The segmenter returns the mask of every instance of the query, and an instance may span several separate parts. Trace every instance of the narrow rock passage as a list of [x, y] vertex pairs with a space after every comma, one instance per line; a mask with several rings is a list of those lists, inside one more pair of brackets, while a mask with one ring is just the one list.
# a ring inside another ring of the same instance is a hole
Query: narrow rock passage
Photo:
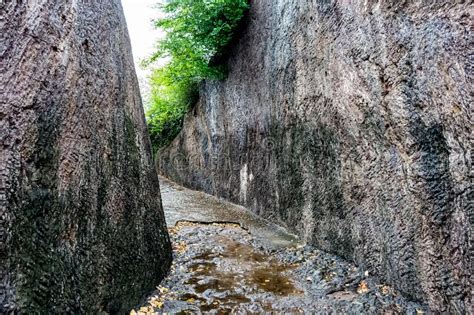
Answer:
[[354, 314], [367, 313], [398, 313], [419, 314], [425, 312], [425, 308], [403, 298], [391, 288], [377, 282], [362, 270], [338, 257], [298, 243], [296, 237], [256, 216], [243, 208], [202, 193], [188, 190], [161, 177], [163, 204], [173, 245], [174, 262], [170, 273], [153, 294], [149, 296], [144, 304], [132, 310], [132, 314], [172, 313], [185, 314], [213, 313], [218, 314], [257, 314], [274, 312], [297, 313], [317, 312]]
[[276, 249], [277, 248], [296, 246], [298, 242], [298, 237], [289, 233], [284, 229], [261, 218], [243, 207], [227, 202], [210, 195], [200, 192], [187, 189], [176, 184], [163, 177], [160, 177], [160, 182], [163, 206], [165, 209], [166, 222], [168, 227], [175, 226], [178, 222], [183, 221], [207, 223], [236, 223], [246, 229], [256, 238], [262, 242], [268, 247]]

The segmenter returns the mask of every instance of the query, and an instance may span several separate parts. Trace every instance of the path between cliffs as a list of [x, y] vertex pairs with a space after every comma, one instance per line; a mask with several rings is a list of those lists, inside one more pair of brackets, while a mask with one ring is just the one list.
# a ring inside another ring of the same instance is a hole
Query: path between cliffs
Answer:
[[368, 313], [393, 313], [422, 314], [425, 310], [420, 306], [403, 298], [389, 286], [378, 283], [362, 270], [338, 257], [299, 243], [297, 237], [270, 223], [243, 208], [218, 199], [212, 196], [184, 188], [164, 178], [160, 178], [163, 205], [173, 247], [174, 262], [169, 275], [146, 300], [143, 304], [132, 310], [130, 314], [191, 314], [208, 313], [223, 314], [299, 313], [316, 312], [353, 314]]

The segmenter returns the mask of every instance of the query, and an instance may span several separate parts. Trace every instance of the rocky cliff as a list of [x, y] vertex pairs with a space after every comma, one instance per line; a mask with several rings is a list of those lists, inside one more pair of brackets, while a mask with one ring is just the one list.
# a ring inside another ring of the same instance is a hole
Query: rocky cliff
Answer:
[[248, 26], [229, 59], [229, 77], [223, 82], [206, 82], [202, 87], [200, 101], [186, 117], [183, 130], [170, 146], [159, 151], [159, 169], [162, 174], [189, 187], [205, 191], [248, 207], [269, 220], [286, 226], [309, 243], [352, 260], [414, 299], [426, 302], [434, 312], [464, 313], [472, 307], [470, 279], [470, 230], [473, 218], [468, 218], [470, 106], [472, 99], [472, 40], [469, 35], [473, 7], [465, 1], [391, 1], [253, 0], [248, 19]]
[[1, 153], [0, 236], [1, 243], [0, 268], [0, 312], [47, 313], [81, 313], [118, 312], [136, 304], [147, 290], [153, 290], [170, 265], [171, 251], [160, 201], [158, 179], [152, 163], [150, 148], [125, 20], [119, 0], [107, 1], [7, 1], [0, 5], [1, 42], [0, 47], [0, 85], [3, 93], [0, 102]]

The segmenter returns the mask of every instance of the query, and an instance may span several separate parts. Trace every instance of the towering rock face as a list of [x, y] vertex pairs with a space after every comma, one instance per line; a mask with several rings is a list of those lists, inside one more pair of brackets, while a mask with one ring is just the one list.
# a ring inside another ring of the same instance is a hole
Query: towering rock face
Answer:
[[1, 245], [0, 268], [0, 313], [19, 311], [26, 313], [97, 313], [101, 311], [117, 312], [135, 305], [148, 290], [152, 290], [167, 271], [171, 260], [171, 251], [160, 201], [158, 180], [153, 165], [126, 25], [119, 0], [103, 1], [25, 1], [7, 0], [0, 5], [1, 23], [0, 65], [2, 96], [0, 102], [1, 154], [0, 235]]
[[199, 102], [186, 118], [183, 131], [171, 145], [160, 152], [159, 170], [165, 175], [187, 186], [214, 194], [246, 206], [270, 220], [287, 226], [310, 243], [353, 260], [414, 299], [425, 301], [433, 311], [465, 312], [471, 306], [469, 245], [470, 227], [468, 213], [469, 173], [469, 105], [472, 101], [472, 65], [469, 61], [469, 26], [473, 7], [465, 1], [386, 1], [254, 0], [251, 7], [248, 26], [229, 61], [230, 75], [224, 82], [205, 82]]

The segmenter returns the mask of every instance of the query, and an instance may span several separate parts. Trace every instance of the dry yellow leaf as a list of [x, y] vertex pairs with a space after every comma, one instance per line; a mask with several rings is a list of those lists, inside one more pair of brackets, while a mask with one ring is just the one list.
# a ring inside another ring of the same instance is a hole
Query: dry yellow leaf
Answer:
[[185, 242], [181, 242], [177, 244], [174, 244], [173, 249], [174, 247], [174, 250], [181, 254], [185, 252], [186, 250], [186, 244]]
[[187, 299], [186, 302], [189, 303], [194, 303], [195, 301], [195, 299], [193, 298], [189, 298], [191, 299]]
[[368, 286], [366, 281], [361, 281], [357, 290], [357, 293], [362, 294], [368, 292], [369, 290]]
[[137, 315], [137, 312], [135, 310], [131, 310], [130, 313], [130, 315]]
[[169, 227], [168, 230], [169, 234], [176, 234], [178, 231], [179, 230], [175, 227]]
[[137, 313], [137, 315], [149, 315], [154, 314], [153, 308], [149, 306], [143, 306], [145, 307], [141, 307]]
[[149, 302], [149, 304], [158, 309], [161, 309], [162, 308], [164, 304], [163, 301], [159, 300], [153, 300]]

